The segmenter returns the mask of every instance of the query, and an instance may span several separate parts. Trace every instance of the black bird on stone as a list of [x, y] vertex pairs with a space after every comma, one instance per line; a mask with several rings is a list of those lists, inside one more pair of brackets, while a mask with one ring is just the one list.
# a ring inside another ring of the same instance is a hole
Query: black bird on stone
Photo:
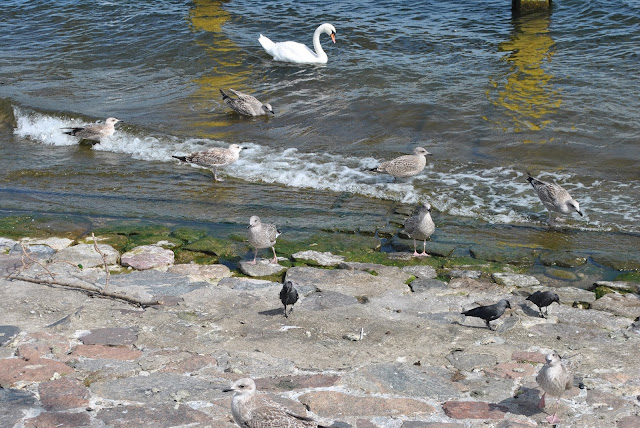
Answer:
[[461, 313], [466, 316], [477, 317], [485, 320], [486, 326], [491, 330], [493, 330], [489, 322], [497, 319], [501, 317], [507, 308], [511, 308], [509, 301], [505, 299], [501, 299], [498, 303], [492, 305], [484, 306], [477, 307]]
[[[538, 308], [540, 313], [540, 317], [545, 318], [545, 315], [548, 315], [548, 307], [554, 302], [560, 303], [558, 294], [554, 293], [550, 291], [537, 291], [525, 299], [535, 304]], [[542, 310], [543, 306], [545, 309], [545, 314], [543, 314]]]
[[288, 317], [287, 309], [287, 305], [291, 305], [289, 313], [293, 312], [293, 305], [297, 302], [298, 298], [298, 293], [291, 281], [286, 281], [283, 286], [280, 292], [280, 299], [284, 307], [284, 316]]

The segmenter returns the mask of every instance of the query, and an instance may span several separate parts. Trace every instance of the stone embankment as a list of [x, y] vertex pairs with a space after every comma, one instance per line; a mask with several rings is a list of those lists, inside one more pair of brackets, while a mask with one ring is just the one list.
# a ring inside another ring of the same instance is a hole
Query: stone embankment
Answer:
[[[176, 264], [171, 250], [147, 245], [122, 254], [104, 243], [99, 256], [90, 244], [69, 246], [70, 242], [30, 243], [27, 258], [14, 241], [0, 240], [0, 427], [233, 427], [229, 396], [221, 390], [239, 377], [254, 377], [260, 391], [272, 394], [295, 411], [309, 414], [336, 427], [387, 428], [542, 427], [556, 400], [548, 397], [546, 410], [537, 409], [540, 392], [534, 380], [547, 352], [554, 350], [565, 356], [574, 376], [574, 386], [559, 402], [560, 427], [639, 427], [640, 367], [638, 363], [640, 299], [636, 283], [607, 282], [597, 285], [615, 291], [601, 297], [588, 290], [568, 287], [556, 288], [562, 304], [551, 306], [545, 320], [526, 298], [533, 291], [545, 288], [545, 279], [511, 272], [484, 273], [468, 265], [444, 271], [425, 265], [400, 267], [354, 262], [326, 253], [303, 252], [293, 255], [284, 278], [295, 283], [301, 297], [289, 318], [284, 318], [278, 296], [281, 282], [239, 275], [223, 265]], [[155, 304], [146, 308], [57, 285], [37, 284], [55, 276], [55, 282], [105, 287], [104, 260], [112, 267], [108, 291]], [[460, 311], [491, 302], [507, 297], [512, 306], [490, 332], [479, 319], [461, 317]], [[248, 265], [239, 263], [246, 275], [275, 275], [271, 264]], [[6, 279], [12, 273], [28, 280]]]

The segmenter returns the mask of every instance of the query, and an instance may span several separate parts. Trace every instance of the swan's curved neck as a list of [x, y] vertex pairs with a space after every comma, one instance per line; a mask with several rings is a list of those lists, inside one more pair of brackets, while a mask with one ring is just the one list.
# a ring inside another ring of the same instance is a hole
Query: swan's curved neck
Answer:
[[322, 25], [315, 30], [313, 37], [313, 44], [316, 55], [319, 58], [327, 58], [327, 56], [321, 45], [320, 40], [320, 34], [325, 31], [324, 30], [324, 26]]

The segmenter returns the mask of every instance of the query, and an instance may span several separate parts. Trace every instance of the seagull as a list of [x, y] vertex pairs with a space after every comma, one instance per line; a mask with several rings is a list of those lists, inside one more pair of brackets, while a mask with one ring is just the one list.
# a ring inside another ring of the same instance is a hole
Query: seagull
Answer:
[[314, 419], [296, 414], [282, 405], [272, 400], [263, 394], [256, 394], [256, 386], [254, 380], [247, 378], [237, 380], [230, 388], [223, 389], [223, 392], [234, 392], [231, 405], [232, 416], [236, 424], [242, 428], [329, 428], [319, 424]]
[[239, 153], [244, 148], [237, 144], [232, 144], [227, 148], [222, 148], [216, 147], [203, 151], [195, 152], [185, 156], [172, 156], [172, 157], [184, 162], [192, 163], [198, 165], [206, 167], [213, 168], [214, 176], [214, 181], [225, 181], [217, 177], [217, 167], [225, 166], [236, 162], [239, 158]]
[[489, 322], [497, 319], [501, 317], [507, 308], [511, 308], [509, 301], [505, 299], [501, 299], [498, 303], [492, 305], [484, 306], [480, 306], [461, 313], [466, 316], [477, 317], [485, 320], [486, 326], [490, 329], [488, 330], [493, 330]]
[[104, 124], [93, 124], [82, 127], [60, 128], [67, 131], [62, 132], [65, 134], [78, 137], [82, 140], [90, 140], [100, 142], [103, 137], [109, 137], [113, 135], [115, 131], [114, 125], [120, 121], [118, 118], [110, 117], [106, 119]]
[[542, 311], [542, 308], [545, 307], [545, 314], [548, 315], [548, 307], [554, 302], [560, 303], [558, 294], [554, 293], [550, 291], [541, 291], [539, 290], [529, 296], [526, 300], [530, 301], [539, 307], [540, 317], [545, 318], [545, 316]]
[[382, 163], [377, 167], [370, 170], [376, 172], [383, 172], [389, 174], [395, 178], [405, 178], [419, 174], [424, 168], [426, 164], [426, 156], [432, 154], [421, 147], [416, 147], [413, 151], [413, 155], [404, 155]]
[[[426, 240], [435, 232], [435, 225], [430, 214], [431, 210], [431, 206], [428, 202], [424, 202], [420, 208], [418, 214], [408, 218], [404, 224], [404, 231], [413, 238], [414, 248], [414, 252], [413, 256], [416, 257], [429, 256], [426, 252]], [[423, 240], [423, 252], [418, 254], [416, 247], [416, 239]]]
[[229, 88], [229, 91], [236, 95], [237, 98], [232, 98], [221, 89], [219, 89], [223, 100], [231, 109], [242, 115], [249, 116], [257, 116], [262, 115], [275, 114], [270, 104], [264, 104], [254, 97], [250, 95]]
[[534, 189], [541, 201], [548, 211], [549, 215], [548, 222], [550, 226], [554, 226], [555, 222], [553, 212], [564, 214], [569, 214], [575, 211], [582, 216], [584, 215], [580, 210], [579, 204], [576, 200], [572, 199], [568, 192], [562, 187], [554, 183], [547, 183], [535, 178], [528, 172], [528, 177], [527, 179]]
[[291, 281], [286, 281], [283, 285], [279, 295], [281, 301], [284, 306], [284, 316], [288, 318], [287, 309], [287, 305], [291, 305], [290, 309], [289, 314], [293, 311], [293, 306], [298, 300], [298, 293]]
[[248, 229], [248, 236], [249, 244], [255, 248], [255, 252], [253, 261], [251, 264], [256, 264], [256, 258], [259, 249], [271, 247], [274, 255], [274, 258], [270, 261], [273, 263], [277, 263], [277, 258], [274, 246], [276, 242], [276, 238], [282, 233], [276, 228], [275, 224], [263, 224], [258, 216], [253, 215], [250, 219]]
[[548, 394], [557, 397], [555, 409], [553, 415], [546, 417], [547, 421], [552, 425], [556, 424], [561, 420], [556, 416], [560, 399], [565, 390], [571, 390], [573, 378], [571, 374], [568, 370], [562, 363], [561, 358], [557, 353], [553, 352], [546, 355], [546, 364], [540, 370], [536, 378], [536, 381], [543, 391], [538, 407], [541, 409], [545, 407], [545, 395]]

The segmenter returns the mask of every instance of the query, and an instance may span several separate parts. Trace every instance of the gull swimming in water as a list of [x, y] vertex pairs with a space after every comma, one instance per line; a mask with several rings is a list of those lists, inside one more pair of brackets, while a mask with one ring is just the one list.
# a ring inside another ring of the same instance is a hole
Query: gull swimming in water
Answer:
[[275, 114], [270, 104], [264, 104], [254, 97], [250, 95], [229, 88], [229, 91], [236, 95], [235, 99], [226, 94], [222, 89], [219, 89], [223, 100], [231, 109], [242, 115], [249, 116], [257, 116], [262, 115]]
[[236, 424], [242, 428], [327, 428], [311, 418], [295, 414], [290, 410], [263, 394], [256, 394], [256, 386], [254, 381], [249, 378], [244, 378], [237, 381], [229, 388], [223, 389], [223, 392], [234, 392], [231, 404], [231, 409], [233, 418]]
[[78, 137], [82, 140], [90, 140], [100, 142], [103, 137], [109, 137], [113, 135], [115, 131], [114, 125], [120, 121], [118, 118], [110, 117], [106, 119], [104, 124], [94, 124], [81, 127], [60, 128], [67, 131], [63, 133], [73, 136]]
[[321, 33], [325, 33], [329, 35], [335, 45], [335, 38], [336, 30], [334, 26], [328, 23], [324, 23], [315, 30], [313, 37], [313, 44], [315, 51], [313, 51], [303, 44], [296, 42], [290, 41], [275, 43], [261, 34], [258, 40], [266, 52], [272, 56], [274, 60], [279, 61], [303, 64], [318, 63], [325, 64], [328, 60], [327, 54], [325, 53], [319, 40]]
[[382, 163], [378, 167], [371, 169], [371, 171], [387, 173], [396, 178], [405, 178], [419, 174], [426, 167], [426, 156], [432, 154], [421, 147], [416, 147], [413, 151], [413, 155], [404, 155]]
[[[412, 237], [414, 245], [414, 257], [430, 256], [426, 253], [426, 240], [435, 232], [435, 225], [430, 214], [431, 210], [431, 206], [427, 201], [421, 206], [417, 215], [407, 218], [404, 224], [404, 229], [406, 233]], [[418, 254], [416, 247], [416, 239], [423, 240], [423, 252]]]
[[553, 352], [546, 355], [546, 364], [540, 370], [536, 378], [536, 381], [543, 391], [538, 407], [541, 409], [545, 407], [545, 395], [548, 394], [557, 398], [554, 413], [546, 418], [549, 423], [553, 425], [557, 424], [560, 420], [556, 415], [557, 413], [559, 401], [564, 392], [572, 388], [573, 377], [566, 367], [562, 363], [561, 358], [557, 353]]
[[266, 223], [262, 223], [259, 217], [254, 215], [250, 219], [248, 229], [248, 236], [249, 244], [255, 248], [255, 252], [253, 261], [251, 264], [256, 264], [257, 254], [259, 249], [267, 248], [271, 247], [274, 257], [271, 261], [273, 263], [277, 263], [277, 258], [274, 246], [276, 242], [276, 238], [282, 233], [277, 229], [275, 224]]
[[232, 144], [227, 148], [222, 148], [216, 147], [203, 151], [195, 152], [185, 156], [172, 156], [172, 157], [184, 162], [196, 164], [204, 167], [213, 168], [214, 176], [214, 181], [225, 181], [217, 177], [217, 168], [231, 164], [238, 160], [240, 151], [245, 148], [237, 144]]
[[570, 214], [575, 211], [582, 216], [584, 215], [580, 210], [579, 203], [571, 197], [565, 189], [557, 184], [544, 182], [527, 173], [528, 177], [527, 179], [534, 189], [541, 201], [548, 211], [549, 215], [548, 222], [550, 226], [554, 226], [555, 222], [553, 213]]

